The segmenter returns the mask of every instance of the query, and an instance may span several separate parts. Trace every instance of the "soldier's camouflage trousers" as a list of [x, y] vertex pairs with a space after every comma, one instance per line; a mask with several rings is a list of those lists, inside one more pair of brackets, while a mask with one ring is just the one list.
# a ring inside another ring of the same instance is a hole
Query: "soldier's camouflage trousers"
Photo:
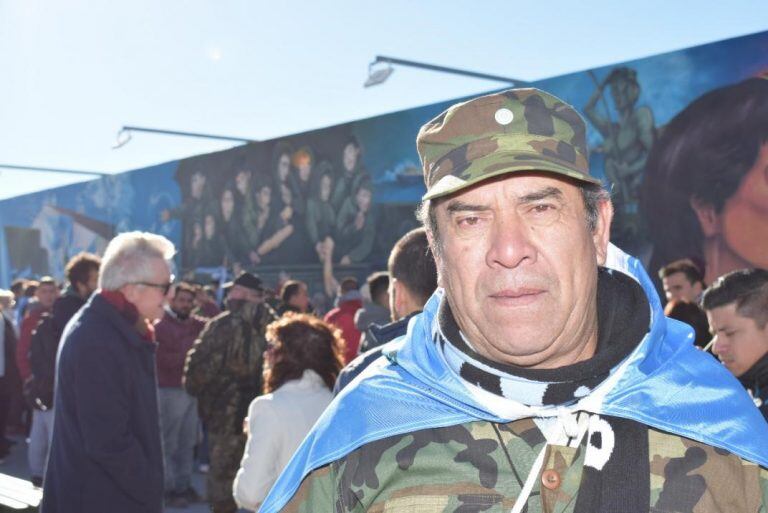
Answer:
[[208, 475], [207, 489], [208, 499], [213, 513], [234, 513], [238, 510], [233, 497], [233, 482], [242, 458], [246, 441], [245, 435], [238, 435], [209, 433], [210, 455], [210, 467]]

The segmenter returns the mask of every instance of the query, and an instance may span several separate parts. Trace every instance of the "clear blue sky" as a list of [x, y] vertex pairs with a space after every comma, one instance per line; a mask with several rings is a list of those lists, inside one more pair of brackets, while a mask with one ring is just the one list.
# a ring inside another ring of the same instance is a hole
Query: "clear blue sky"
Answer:
[[[118, 150], [110, 149], [122, 124], [266, 139], [498, 88], [498, 83], [400, 67], [385, 85], [363, 89], [369, 61], [379, 54], [532, 80], [642, 57], [768, 29], [768, 0], [619, 2], [607, 0], [519, 2], [509, 1], [390, 0], [382, 2], [228, 0], [134, 0], [127, 2], [0, 0], [0, 163], [118, 172], [229, 147], [233, 144], [178, 137], [135, 134], [132, 142]], [[81, 180], [70, 176], [0, 170], [0, 199]]]

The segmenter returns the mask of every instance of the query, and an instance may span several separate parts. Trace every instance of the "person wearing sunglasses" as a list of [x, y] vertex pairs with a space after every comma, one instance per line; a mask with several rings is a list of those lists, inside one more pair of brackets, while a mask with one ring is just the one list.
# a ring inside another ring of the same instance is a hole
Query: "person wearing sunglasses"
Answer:
[[103, 257], [98, 281], [99, 289], [68, 323], [63, 335], [57, 363], [54, 430], [44, 485], [43, 512], [120, 513], [161, 513], [163, 508], [163, 459], [158, 411], [154, 332], [152, 322], [162, 317], [165, 298], [172, 282], [170, 261], [175, 252], [174, 245], [166, 237], [144, 232], [129, 232], [118, 235], [108, 244]]

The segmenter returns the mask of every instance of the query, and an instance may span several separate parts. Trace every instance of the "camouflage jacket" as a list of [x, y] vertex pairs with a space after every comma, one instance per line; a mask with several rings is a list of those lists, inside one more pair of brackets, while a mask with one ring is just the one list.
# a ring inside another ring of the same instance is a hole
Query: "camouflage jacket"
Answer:
[[243, 311], [235, 314], [227, 311], [211, 319], [187, 355], [184, 371], [184, 386], [189, 394], [197, 397], [200, 416], [211, 432], [221, 434], [236, 434], [242, 432], [242, 423], [251, 400], [260, 394], [263, 357], [267, 344], [264, 336], [266, 325], [275, 318], [274, 313], [267, 305], [255, 305], [247, 304]]
[[[364, 445], [340, 459], [313, 471], [282, 511], [291, 513], [328, 512], [341, 513], [364, 512], [410, 512], [429, 513], [508, 512], [513, 508], [537, 456], [547, 441], [532, 419], [523, 419], [507, 424], [478, 421], [447, 427], [433, 428], [387, 438]], [[622, 481], [616, 511], [684, 512], [697, 513], [768, 512], [768, 471], [729, 453], [679, 436], [648, 428], [646, 460], [637, 462], [635, 471], [646, 472], [637, 482], [625, 482], [631, 472], [621, 472], [613, 478]], [[584, 470], [595, 463], [585, 460], [587, 439], [577, 447], [551, 445], [547, 447], [542, 468], [538, 473], [524, 510], [530, 513], [548, 512], [605, 511], [604, 497], [579, 497], [589, 480]], [[627, 503], [640, 497], [640, 507]], [[633, 493], [628, 489], [632, 486], [641, 488]], [[589, 493], [601, 495], [592, 488]]]

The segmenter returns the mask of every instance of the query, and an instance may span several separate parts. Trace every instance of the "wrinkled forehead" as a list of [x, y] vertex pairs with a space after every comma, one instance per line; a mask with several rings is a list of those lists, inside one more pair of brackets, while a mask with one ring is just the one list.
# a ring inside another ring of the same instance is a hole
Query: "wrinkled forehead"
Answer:
[[468, 200], [475, 201], [501, 201], [505, 204], [533, 199], [539, 197], [557, 197], [564, 200], [580, 197], [580, 189], [573, 181], [544, 172], [533, 172], [505, 175], [493, 177], [444, 197], [434, 199], [434, 206], [441, 206], [446, 209], [448, 205]]

